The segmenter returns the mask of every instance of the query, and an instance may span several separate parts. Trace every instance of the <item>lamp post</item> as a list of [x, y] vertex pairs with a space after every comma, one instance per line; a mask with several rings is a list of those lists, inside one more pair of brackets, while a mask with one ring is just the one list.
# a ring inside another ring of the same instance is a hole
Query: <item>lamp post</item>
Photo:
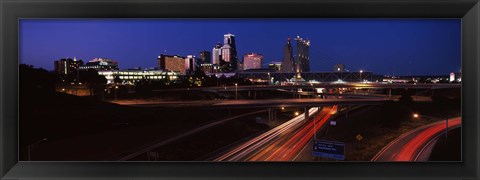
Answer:
[[268, 84], [270, 85], [271, 80], [270, 77], [270, 73], [268, 71], [267, 75], [268, 73]]
[[115, 101], [117, 101], [117, 92], [118, 86], [115, 86]]
[[360, 70], [360, 81], [363, 82], [362, 76], [363, 70]]
[[238, 99], [238, 85], [239, 84], [235, 83], [235, 95], [237, 101]]
[[48, 140], [48, 138], [45, 138], [41, 139], [29, 145], [28, 144], [27, 150], [28, 148], [28, 161], [32, 160], [31, 159], [31, 152], [33, 149], [34, 145], [36, 145], [44, 141]]
[[[445, 117], [445, 126], [446, 124], [445, 128], [446, 126], [445, 131], [445, 138], [448, 139], [448, 117]], [[415, 118], [419, 118], [419, 114], [418, 113], [414, 113], [413, 116]], [[422, 116], [427, 117], [434, 118], [434, 117], [422, 115]]]

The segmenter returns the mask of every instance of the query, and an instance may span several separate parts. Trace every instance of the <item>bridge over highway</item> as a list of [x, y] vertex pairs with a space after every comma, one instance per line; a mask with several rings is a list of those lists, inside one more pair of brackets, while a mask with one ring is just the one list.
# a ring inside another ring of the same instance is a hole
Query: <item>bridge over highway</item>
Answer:
[[276, 90], [280, 89], [289, 90], [320, 88], [332, 89], [335, 88], [348, 88], [371, 89], [438, 89], [457, 88], [461, 88], [461, 84], [449, 83], [394, 83], [390, 84], [378, 83], [306, 83], [308, 84], [292, 85], [252, 85], [230, 86], [201, 87], [184, 88], [162, 89], [157, 89], [152, 91], [156, 92], [179, 91], [197, 90], [206, 91], [237, 91], [260, 90]]
[[166, 102], [156, 101], [137, 101], [139, 100], [131, 101], [125, 100], [114, 102], [118, 104], [125, 105], [147, 107], [191, 107], [214, 108], [216, 109], [221, 108], [231, 109], [232, 108], [270, 108], [293, 107], [314, 107], [334, 105], [380, 105], [386, 102], [395, 100], [391, 98], [369, 98], [367, 99], [289, 99], [247, 100], [209, 100], [187, 101], [170, 101]]

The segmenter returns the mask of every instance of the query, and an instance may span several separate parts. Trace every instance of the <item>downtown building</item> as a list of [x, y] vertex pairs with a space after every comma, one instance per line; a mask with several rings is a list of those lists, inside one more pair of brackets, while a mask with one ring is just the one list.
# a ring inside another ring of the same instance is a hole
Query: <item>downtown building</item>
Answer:
[[221, 48], [221, 59], [220, 64], [222, 71], [227, 72], [234, 72], [238, 70], [239, 63], [238, 61], [236, 45], [235, 41], [235, 37], [233, 34], [229, 33], [224, 35], [224, 43], [222, 47]]
[[197, 68], [200, 68], [200, 71], [202, 71], [206, 74], [215, 73], [219, 72], [219, 63], [221, 59], [221, 49], [222, 45], [221, 44], [217, 44], [212, 50], [213, 54], [211, 52], [207, 51], [201, 51], [199, 55], [199, 58], [197, 58]]
[[264, 58], [263, 55], [256, 53], [248, 53], [243, 56], [243, 70], [256, 69], [260, 69], [262, 68], [263, 58]]
[[142, 81], [140, 80], [161, 81], [172, 82], [178, 79], [180, 74], [176, 72], [170, 71], [156, 70], [152, 69], [148, 70], [134, 69], [127, 70], [104, 70], [98, 71], [98, 74], [103, 76], [107, 79], [107, 84], [129, 84], [133, 85], [137, 82]]
[[69, 58], [63, 58], [54, 62], [54, 70], [57, 75], [59, 75], [60, 81], [64, 83], [78, 82], [79, 80], [79, 73], [80, 67], [84, 66], [83, 65], [83, 61], [82, 60], [78, 60], [74, 57], [73, 59]]
[[272, 62], [268, 64], [268, 69], [273, 70], [275, 72], [281, 72], [282, 68], [282, 62]]
[[309, 53], [310, 42], [308, 39], [304, 39], [299, 36], [298, 35], [295, 39], [295, 40], [297, 43], [297, 52], [296, 67], [296, 71], [297, 73], [306, 72], [310, 72], [310, 68]]
[[177, 73], [181, 75], [186, 75], [186, 58], [181, 56], [173, 55], [169, 55], [161, 54], [157, 59], [157, 63], [160, 70], [167, 71], [172, 71]]
[[195, 56], [191, 55], [187, 55], [187, 57], [185, 59], [185, 74], [188, 75], [194, 75], [197, 68], [197, 58]]
[[211, 59], [212, 55], [211, 52], [204, 50], [199, 53], [199, 55], [198, 59], [197, 64], [210, 64], [212, 63]]
[[222, 44], [218, 43], [213, 47], [212, 52], [212, 64], [215, 65], [219, 65], [221, 60], [222, 60], [221, 52]]
[[73, 59], [69, 58], [63, 58], [54, 62], [54, 70], [56, 73], [57, 74], [67, 75], [72, 74], [76, 74], [78, 69], [82, 66], [83, 66], [83, 62], [82, 60], [78, 60], [74, 57]]
[[98, 71], [103, 70], [118, 70], [118, 62], [108, 58], [95, 58], [91, 60], [84, 65], [79, 67], [80, 70], [84, 70], [93, 69]]
[[281, 70], [281, 72], [287, 73], [291, 73], [295, 72], [294, 70], [295, 64], [293, 56], [293, 48], [291, 44], [290, 38], [287, 38], [287, 40], [286, 44], [284, 48], [283, 59]]

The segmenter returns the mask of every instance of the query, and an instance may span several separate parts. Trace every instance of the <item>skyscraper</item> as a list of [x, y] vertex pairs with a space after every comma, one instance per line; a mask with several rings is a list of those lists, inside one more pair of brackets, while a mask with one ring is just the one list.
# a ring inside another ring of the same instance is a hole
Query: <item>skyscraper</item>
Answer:
[[310, 42], [308, 39], [304, 39], [299, 36], [298, 35], [295, 39], [297, 42], [297, 55], [296, 64], [297, 72], [308, 72], [310, 71], [309, 60], [309, 50]]
[[290, 38], [288, 38], [284, 49], [284, 53], [282, 65], [282, 69], [281, 67], [282, 72], [289, 73], [290, 73], [294, 72], [294, 66], [293, 49], [290, 40]]
[[220, 64], [220, 60], [222, 59], [221, 53], [221, 49], [222, 45], [219, 43], [218, 43], [213, 47], [212, 52], [212, 64], [216, 65]]
[[247, 53], [249, 54], [245, 54], [243, 58], [243, 70], [254, 69], [261, 69], [262, 67], [263, 57], [261, 54], [253, 53]]
[[224, 67], [226, 71], [236, 71], [238, 67], [238, 60], [236, 46], [235, 41], [235, 37], [233, 34], [229, 33], [224, 35], [224, 44], [221, 49], [221, 53], [222, 59], [225, 63], [225, 66], [227, 67]]
[[187, 75], [193, 75], [195, 72], [197, 64], [196, 63], [196, 57], [192, 55], [187, 55], [187, 57], [185, 59], [185, 70]]
[[200, 52], [198, 60], [199, 60], [197, 64], [202, 64], [211, 63], [211, 53], [208, 51], [205, 50]]

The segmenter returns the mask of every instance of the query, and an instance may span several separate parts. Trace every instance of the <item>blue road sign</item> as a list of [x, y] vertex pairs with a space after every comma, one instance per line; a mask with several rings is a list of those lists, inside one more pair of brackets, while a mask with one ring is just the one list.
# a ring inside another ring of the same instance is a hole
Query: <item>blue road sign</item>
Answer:
[[341, 160], [345, 160], [345, 145], [343, 142], [339, 142], [322, 140], [316, 140], [315, 142], [314, 140], [313, 151], [313, 155], [316, 156]]

